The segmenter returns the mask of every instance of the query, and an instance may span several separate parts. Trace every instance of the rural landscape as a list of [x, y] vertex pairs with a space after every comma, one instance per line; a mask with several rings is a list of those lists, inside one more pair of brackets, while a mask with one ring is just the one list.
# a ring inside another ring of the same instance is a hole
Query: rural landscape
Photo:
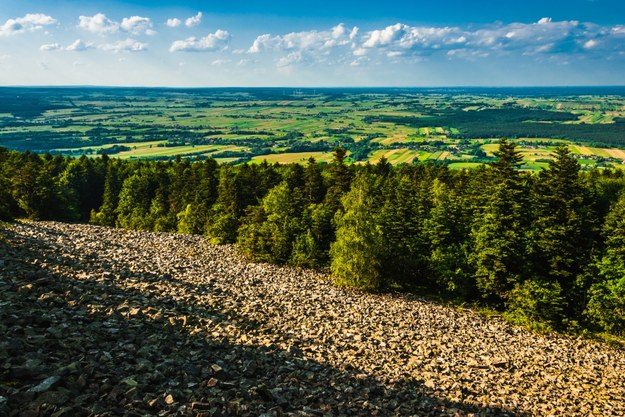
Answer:
[[229, 2], [120, 0], [58, 3], [9, 1], [0, 13], [0, 417], [111, 417], [115, 416], [268, 417], [428, 416], [470, 417], [589, 416], [625, 416], [625, 50], [625, 5], [613, 0], [527, 1], [521, 11], [487, 0], [400, 3], [391, 6], [368, 2]]
[[393, 165], [426, 162], [445, 164], [453, 169], [472, 168], [491, 161], [499, 138], [514, 138], [524, 159], [522, 169], [539, 170], [546, 167], [556, 147], [565, 143], [584, 168], [622, 166], [625, 160], [625, 101], [623, 88], [563, 88], [367, 89], [298, 89], [282, 88], [260, 89], [115, 89], [79, 88], [25, 89], [0, 88], [3, 106], [0, 110], [0, 143], [11, 149], [75, 156], [96, 156], [103, 153], [123, 159], [173, 160], [177, 157], [194, 160], [212, 158], [221, 163], [305, 163], [311, 156], [319, 162], [330, 162], [333, 148], [340, 146], [348, 150], [348, 161], [377, 163], [383, 157]]

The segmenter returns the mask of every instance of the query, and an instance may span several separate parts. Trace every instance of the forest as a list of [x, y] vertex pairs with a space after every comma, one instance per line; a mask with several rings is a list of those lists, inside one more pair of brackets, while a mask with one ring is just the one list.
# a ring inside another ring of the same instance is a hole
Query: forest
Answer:
[[540, 330], [554, 329], [572, 332], [605, 332], [619, 336], [625, 335], [625, 177], [620, 169], [583, 171], [566, 146], [557, 147], [547, 169], [534, 174], [517, 170], [522, 161], [514, 141], [502, 139], [491, 163], [472, 170], [451, 170], [444, 165], [425, 163], [395, 167], [382, 158], [377, 164], [346, 165], [346, 149], [335, 148], [331, 164], [320, 164], [311, 158], [307, 164], [218, 164], [213, 158], [195, 162], [178, 158], [172, 161], [120, 160], [103, 155], [97, 158], [43, 155], [0, 148], [0, 218], [7, 221], [18, 218], [80, 222], [131, 229], [202, 234], [215, 243], [235, 243], [254, 261], [329, 269], [337, 285], [372, 291], [406, 291], [465, 304], [481, 305], [501, 312], [508, 320]]

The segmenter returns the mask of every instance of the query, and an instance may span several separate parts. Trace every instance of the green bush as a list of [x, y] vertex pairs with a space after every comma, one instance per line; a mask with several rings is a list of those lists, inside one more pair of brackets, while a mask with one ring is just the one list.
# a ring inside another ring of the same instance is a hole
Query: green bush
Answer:
[[615, 335], [625, 336], [625, 275], [620, 279], [608, 280], [595, 284], [590, 288], [589, 295], [589, 301], [586, 310], [586, 315], [591, 321], [600, 326], [606, 331]]
[[505, 314], [508, 319], [514, 323], [528, 326], [536, 330], [546, 330], [555, 327], [561, 323], [563, 315], [564, 298], [561, 293], [561, 286], [556, 282], [545, 282], [534, 280], [528, 280], [516, 285], [510, 293], [506, 304], [507, 310]]

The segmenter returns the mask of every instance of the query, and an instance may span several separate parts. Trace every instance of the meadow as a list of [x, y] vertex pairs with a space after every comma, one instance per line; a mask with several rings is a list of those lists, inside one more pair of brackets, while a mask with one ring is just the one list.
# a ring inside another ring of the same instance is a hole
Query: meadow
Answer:
[[452, 168], [469, 168], [491, 160], [499, 138], [506, 137], [515, 140], [524, 158], [523, 169], [537, 170], [546, 166], [557, 146], [566, 142], [585, 168], [622, 165], [625, 159], [625, 92], [618, 88], [574, 89], [303, 89], [283, 88], [181, 89], [81, 88], [0, 88], [0, 146], [15, 150], [78, 156], [105, 154], [124, 159], [213, 159], [234, 163], [253, 162], [302, 163], [312, 157], [321, 162], [330, 161], [333, 148], [340, 145], [349, 151], [349, 161], [356, 163], [376, 162], [385, 157], [391, 164], [408, 164], [427, 161], [448, 165]]

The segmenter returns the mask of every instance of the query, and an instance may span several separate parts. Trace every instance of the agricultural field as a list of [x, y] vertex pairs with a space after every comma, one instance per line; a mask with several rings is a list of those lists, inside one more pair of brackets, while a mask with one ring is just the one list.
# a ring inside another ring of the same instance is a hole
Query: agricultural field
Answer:
[[352, 163], [376, 162], [383, 158], [394, 164], [409, 164], [427, 161], [448, 165], [452, 168], [469, 168], [491, 160], [499, 139], [505, 137], [515, 140], [524, 158], [524, 169], [537, 170], [547, 165], [556, 146], [565, 143], [585, 167], [622, 166], [625, 160], [625, 88], [469, 89], [321, 89], [263, 88], [199, 89], [75, 88], [0, 88], [0, 146], [12, 149], [54, 154], [94, 156], [103, 153], [119, 158], [172, 159], [177, 157], [195, 159], [214, 158], [221, 162], [237, 163], [250, 162], [304, 163], [311, 157], [320, 162], [330, 162], [335, 146], [347, 148]]

